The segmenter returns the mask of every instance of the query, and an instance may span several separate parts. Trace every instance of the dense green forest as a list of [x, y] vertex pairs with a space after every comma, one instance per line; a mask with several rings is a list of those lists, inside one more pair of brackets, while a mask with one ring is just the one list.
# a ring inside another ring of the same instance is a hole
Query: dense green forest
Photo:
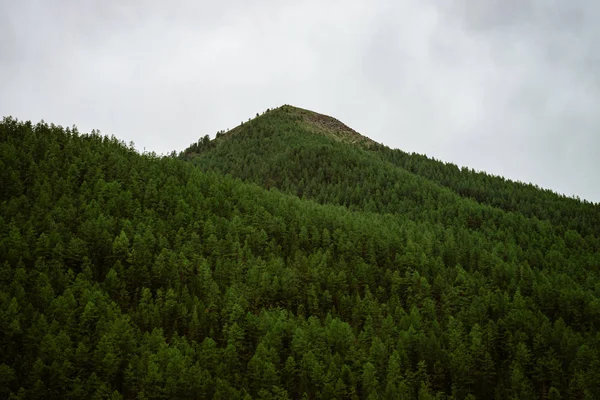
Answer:
[[391, 149], [363, 137], [333, 118], [288, 106], [269, 111], [211, 140], [207, 135], [178, 155], [141, 154], [117, 139], [42, 123], [34, 124], [5, 117], [0, 128], [0, 398], [118, 399], [122, 398], [269, 399], [600, 399], [600, 206], [420, 156]]

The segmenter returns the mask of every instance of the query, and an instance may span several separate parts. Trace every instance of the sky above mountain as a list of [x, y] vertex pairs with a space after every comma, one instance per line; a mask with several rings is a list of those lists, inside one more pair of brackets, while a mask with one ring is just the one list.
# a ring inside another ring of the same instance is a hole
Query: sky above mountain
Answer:
[[95, 128], [129, 142], [134, 141], [139, 149], [161, 153], [182, 149], [205, 134], [232, 127], [261, 111], [286, 103], [332, 115], [363, 134], [389, 146], [434, 157], [594, 201], [600, 201], [600, 111], [600, 3], [594, 1], [526, 0], [353, 1], [305, 1], [301, 2], [241, 1], [206, 2], [188, 1], [20, 1], [0, 0], [0, 114], [78, 127], [82, 132]]

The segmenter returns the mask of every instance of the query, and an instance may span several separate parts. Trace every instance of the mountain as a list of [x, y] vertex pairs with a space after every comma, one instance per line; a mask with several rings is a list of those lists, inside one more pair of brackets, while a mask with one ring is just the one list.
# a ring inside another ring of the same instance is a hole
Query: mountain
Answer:
[[205, 136], [180, 154], [166, 157], [138, 153], [117, 139], [42, 123], [34, 124], [5, 117], [0, 130], [0, 398], [86, 398], [377, 399], [600, 398], [600, 242], [598, 205], [390, 148], [366, 138], [334, 118], [286, 105], [266, 112], [211, 140]]
[[[600, 235], [600, 205], [558, 195], [530, 184], [515, 182], [465, 168], [460, 169], [454, 164], [437, 161], [418, 154], [410, 154], [381, 145], [359, 134], [332, 117], [285, 105], [239, 126], [211, 141], [206, 136], [183, 151], [182, 158], [190, 160], [204, 169], [212, 169], [254, 182], [268, 188], [274, 186], [289, 193], [323, 202], [332, 202], [364, 210], [368, 201], [373, 200], [378, 212], [413, 212], [416, 203], [410, 201], [404, 209], [395, 202], [410, 199], [422, 204], [424, 192], [435, 199], [442, 195], [441, 207], [459, 198], [450, 199], [442, 187], [450, 190], [454, 195], [502, 210], [551, 222], [561, 233], [572, 229], [583, 235]], [[358, 186], [357, 197], [347, 191]], [[441, 204], [431, 204], [423, 208], [439, 207]], [[315, 193], [316, 189], [327, 193]]]

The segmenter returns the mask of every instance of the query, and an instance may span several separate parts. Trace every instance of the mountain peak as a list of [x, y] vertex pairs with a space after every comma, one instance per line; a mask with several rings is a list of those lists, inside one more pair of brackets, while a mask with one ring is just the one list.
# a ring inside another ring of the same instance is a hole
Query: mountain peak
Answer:
[[[340, 142], [356, 145], [366, 148], [370, 148], [379, 145], [375, 141], [359, 133], [335, 118], [324, 114], [286, 104], [279, 107], [267, 110], [261, 114], [257, 114], [255, 118], [249, 120], [249, 123], [263, 121], [274, 120], [285, 121], [288, 123], [298, 124], [304, 132], [323, 135]], [[222, 138], [226, 139], [238, 134], [246, 131], [246, 123], [242, 122], [243, 123], [230, 130], [217, 133], [217, 139]]]
[[322, 134], [336, 140], [352, 144], [358, 144], [363, 146], [370, 147], [378, 144], [377, 142], [359, 133], [342, 122], [335, 118], [327, 115], [318, 113], [313, 111], [289, 105], [284, 105], [272, 111], [283, 113], [294, 117], [311, 132]]

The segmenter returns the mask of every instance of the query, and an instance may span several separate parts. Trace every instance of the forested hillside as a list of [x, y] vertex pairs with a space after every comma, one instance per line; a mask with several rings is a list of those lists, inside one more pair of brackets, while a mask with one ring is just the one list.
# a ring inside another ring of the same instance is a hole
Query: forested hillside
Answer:
[[[282, 106], [239, 126], [224, 134], [218, 134], [217, 140], [211, 141], [206, 136], [181, 153], [181, 157], [192, 161], [205, 169], [213, 169], [269, 187], [274, 186], [300, 197], [308, 197], [321, 202], [340, 203], [348, 207], [383, 212], [415, 212], [415, 204], [409, 200], [431, 202], [424, 207], [429, 211], [440, 206], [446, 206], [458, 196], [507, 211], [551, 222], [561, 235], [570, 229], [578, 231], [581, 235], [600, 235], [600, 205], [558, 195], [533, 185], [514, 182], [465, 168], [460, 169], [454, 164], [440, 162], [418, 154], [411, 154], [379, 144], [359, 134], [333, 118], [291, 106]], [[450, 189], [457, 196], [453, 199], [443, 195], [440, 186]], [[403, 209], [401, 202], [408, 202]]]
[[141, 155], [118, 140], [43, 123], [35, 124], [4, 118], [0, 128], [0, 398], [325, 399], [600, 399], [600, 261], [599, 206], [537, 189], [384, 147], [326, 116], [287, 106], [268, 112], [210, 141], [206, 136], [178, 156]]

